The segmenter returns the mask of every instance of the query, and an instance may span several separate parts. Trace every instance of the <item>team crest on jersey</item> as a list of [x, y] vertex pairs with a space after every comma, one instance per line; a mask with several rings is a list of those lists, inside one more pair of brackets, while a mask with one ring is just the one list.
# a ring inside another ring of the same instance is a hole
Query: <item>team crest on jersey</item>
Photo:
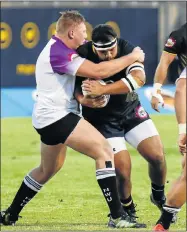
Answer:
[[148, 114], [147, 113], [142, 106], [138, 106], [136, 109], [136, 117], [138, 117], [142, 119], [147, 118]]
[[175, 39], [171, 38], [169, 38], [166, 43], [165, 46], [168, 47], [173, 47], [175, 45], [176, 41]]
[[68, 54], [69, 60], [72, 61], [79, 56], [79, 55], [75, 53], [70, 53], [72, 54]]

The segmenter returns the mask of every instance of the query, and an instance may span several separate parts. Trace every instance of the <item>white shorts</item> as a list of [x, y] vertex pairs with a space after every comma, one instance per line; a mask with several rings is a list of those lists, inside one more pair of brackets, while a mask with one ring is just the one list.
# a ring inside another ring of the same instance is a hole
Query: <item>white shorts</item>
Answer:
[[126, 141], [132, 146], [135, 148], [137, 148], [140, 143], [144, 140], [151, 137], [158, 135], [160, 135], [159, 134], [152, 120], [150, 119], [141, 123], [129, 131], [125, 134], [125, 138], [123, 137], [115, 137], [109, 138], [107, 139], [113, 150], [114, 154], [115, 154], [123, 150], [127, 150], [127, 148], [125, 142]]
[[184, 69], [177, 80], [176, 81], [175, 83], [177, 83], [178, 80], [184, 78], [186, 78], [187, 74], [186, 71], [187, 67], [184, 68]]

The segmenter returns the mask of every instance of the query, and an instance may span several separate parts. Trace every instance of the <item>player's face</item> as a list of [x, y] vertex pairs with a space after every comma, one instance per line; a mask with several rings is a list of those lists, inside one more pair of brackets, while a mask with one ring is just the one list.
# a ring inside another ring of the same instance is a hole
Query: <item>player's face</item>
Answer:
[[86, 27], [84, 23], [80, 23], [82, 24], [77, 25], [74, 30], [73, 37], [75, 44], [77, 48], [84, 43], [84, 42], [87, 37]]
[[117, 44], [116, 46], [110, 49], [104, 50], [100, 50], [98, 51], [97, 49], [97, 53], [98, 55], [100, 60], [107, 61], [114, 59], [115, 59], [115, 58], [117, 55]]

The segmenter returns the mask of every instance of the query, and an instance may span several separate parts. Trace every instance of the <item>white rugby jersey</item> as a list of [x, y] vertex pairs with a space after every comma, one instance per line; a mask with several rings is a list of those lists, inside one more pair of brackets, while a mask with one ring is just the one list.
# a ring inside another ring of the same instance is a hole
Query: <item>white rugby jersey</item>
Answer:
[[32, 117], [33, 126], [38, 129], [49, 125], [53, 123], [66, 115], [71, 112], [78, 114], [80, 114], [78, 104], [73, 95], [74, 91], [75, 80], [75, 76], [78, 69], [85, 59], [81, 58], [76, 52], [76, 51], [67, 47], [61, 40], [54, 36], [49, 40], [49, 41], [40, 54], [37, 60], [36, 65], [36, 69], [35, 73], [37, 86], [36, 102], [34, 106]]

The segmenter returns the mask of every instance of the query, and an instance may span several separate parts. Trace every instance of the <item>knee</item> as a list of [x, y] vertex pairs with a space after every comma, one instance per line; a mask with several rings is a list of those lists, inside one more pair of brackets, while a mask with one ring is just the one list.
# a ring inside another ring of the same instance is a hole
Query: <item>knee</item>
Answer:
[[165, 163], [165, 157], [163, 147], [159, 147], [161, 148], [155, 149], [154, 150], [152, 153], [151, 160], [150, 158], [150, 163], [153, 165], [160, 165]]
[[116, 174], [118, 181], [123, 182], [125, 182], [126, 183], [131, 181], [131, 178], [130, 173], [123, 171], [120, 170], [120, 172], [118, 169], [114, 169], [116, 170]]
[[129, 182], [131, 178], [131, 165], [128, 163], [122, 161], [124, 160], [120, 160], [120, 162], [116, 162], [116, 159], [115, 161], [115, 166], [116, 174], [118, 178], [118, 180], [125, 182]]
[[100, 144], [95, 144], [96, 148], [97, 146], [99, 157], [98, 155], [98, 159], [101, 159], [107, 161], [112, 161], [114, 159], [114, 155], [112, 149], [110, 145], [106, 139], [103, 139], [103, 140], [98, 143]]

